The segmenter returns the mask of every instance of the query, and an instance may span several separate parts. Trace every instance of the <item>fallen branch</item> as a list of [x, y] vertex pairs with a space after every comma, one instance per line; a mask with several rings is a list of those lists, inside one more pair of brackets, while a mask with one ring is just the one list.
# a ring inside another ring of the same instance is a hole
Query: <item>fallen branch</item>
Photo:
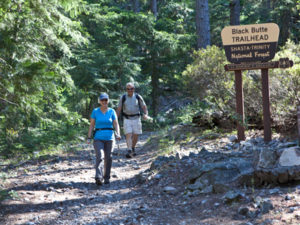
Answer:
[[10, 101], [6, 99], [0, 97], [0, 100], [4, 101], [10, 104], [18, 106], [18, 104]]

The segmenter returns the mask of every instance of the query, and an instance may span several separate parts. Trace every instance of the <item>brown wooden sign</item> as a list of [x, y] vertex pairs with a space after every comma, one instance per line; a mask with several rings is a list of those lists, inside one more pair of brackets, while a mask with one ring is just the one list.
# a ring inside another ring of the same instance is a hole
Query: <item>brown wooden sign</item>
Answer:
[[245, 70], [267, 69], [272, 68], [285, 68], [292, 67], [293, 65], [293, 61], [292, 61], [287, 58], [282, 58], [278, 60], [280, 61], [261, 62], [242, 63], [238, 64], [228, 64], [224, 66], [225, 70], [226, 71]]
[[300, 106], [298, 106], [297, 109], [297, 119], [298, 133], [298, 144], [300, 147]]
[[265, 24], [257, 24], [234, 26], [229, 26], [224, 28], [221, 33], [223, 45], [224, 46], [227, 59], [232, 63], [251, 62], [258, 62], [256, 61], [264, 62], [268, 61], [274, 58], [276, 50], [279, 33], [279, 28], [277, 24], [273, 23], [267, 23]]

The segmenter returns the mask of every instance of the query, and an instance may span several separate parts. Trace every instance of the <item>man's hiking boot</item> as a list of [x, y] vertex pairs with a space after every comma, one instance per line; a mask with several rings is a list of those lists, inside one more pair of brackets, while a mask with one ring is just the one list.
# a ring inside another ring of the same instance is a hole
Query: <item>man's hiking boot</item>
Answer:
[[110, 181], [109, 180], [105, 180], [104, 183], [105, 184], [110, 184]]
[[96, 185], [101, 186], [102, 184], [102, 182], [100, 178], [95, 178], [95, 181]]
[[136, 156], [135, 148], [132, 148], [132, 156]]
[[132, 152], [132, 150], [128, 150], [128, 153], [126, 154], [126, 158], [132, 158], [133, 157]]
[[134, 147], [132, 150], [128, 150], [128, 153], [126, 154], [126, 158], [131, 158], [137, 155], [136, 154]]

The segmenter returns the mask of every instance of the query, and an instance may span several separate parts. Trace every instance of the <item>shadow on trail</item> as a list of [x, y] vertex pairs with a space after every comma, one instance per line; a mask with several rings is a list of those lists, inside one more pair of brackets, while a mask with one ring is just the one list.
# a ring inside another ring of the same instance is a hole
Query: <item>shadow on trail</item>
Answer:
[[76, 162], [91, 161], [91, 157], [95, 156], [93, 150], [78, 150], [76, 151], [64, 152], [69, 155], [64, 156], [54, 155], [44, 155], [37, 158], [32, 159], [14, 164], [6, 165], [2, 170], [3, 172], [7, 172], [9, 170], [15, 169], [22, 166], [22, 167], [26, 166], [47, 165], [52, 165], [57, 163], [66, 162]]
[[21, 190], [28, 191], [49, 191], [50, 186], [51, 187], [57, 189], [67, 188], [76, 189], [87, 189], [94, 190], [98, 189], [96, 185], [95, 186], [93, 181], [93, 183], [85, 182], [59, 182], [53, 183], [49, 182], [51, 183], [40, 183], [32, 184], [28, 183], [28, 184], [12, 188], [4, 190], [7, 191], [23, 191]]
[[90, 170], [94, 169], [93, 165], [92, 165], [89, 167], [74, 168], [70, 168], [63, 170], [59, 170], [45, 171], [37, 173], [31, 173], [30, 175], [26, 174], [24, 174], [16, 176], [12, 176], [11, 178], [23, 178], [29, 176], [40, 176], [45, 175], [56, 174], [70, 172], [74, 172], [76, 173], [82, 170]]
[[[0, 203], [0, 211], [7, 215], [37, 212], [45, 210], [55, 210], [59, 207], [68, 206], [66, 207], [75, 206], [82, 206], [82, 204], [86, 206], [96, 205], [99, 204], [112, 203], [125, 200], [129, 200], [136, 197], [138, 193], [131, 190], [125, 193], [117, 193], [106, 195], [106, 192], [100, 192], [94, 193], [86, 197], [69, 200], [60, 201], [56, 201], [49, 203], [36, 203], [38, 204], [30, 203], [26, 203], [12, 204], [6, 205]], [[130, 187], [135, 187], [135, 182], [132, 181], [133, 177], [129, 179], [120, 181], [119, 180], [112, 182], [108, 185], [98, 186], [94, 183], [70, 182], [71, 184], [66, 183], [62, 182], [54, 183], [43, 185], [28, 185], [10, 189], [7, 191], [14, 190], [28, 190], [32, 191], [47, 190], [47, 187], [62, 188], [73, 188], [82, 189], [87, 191], [89, 190], [93, 191], [100, 190], [120, 190], [122, 187], [122, 183], [127, 183], [124, 187], [128, 188], [128, 183]], [[61, 194], [68, 194], [66, 192]]]
[[11, 191], [49, 191], [49, 188], [60, 189], [68, 188], [71, 189], [93, 190], [105, 189], [106, 190], [120, 190], [122, 189], [135, 187], [138, 184], [133, 176], [132, 178], [123, 180], [117, 180], [113, 181], [108, 185], [97, 186], [94, 181], [94, 178], [91, 178], [91, 182], [72, 182], [74, 181], [66, 182], [48, 182], [32, 183], [28, 183], [25, 185], [15, 187], [8, 189], [3, 190], [8, 192]]

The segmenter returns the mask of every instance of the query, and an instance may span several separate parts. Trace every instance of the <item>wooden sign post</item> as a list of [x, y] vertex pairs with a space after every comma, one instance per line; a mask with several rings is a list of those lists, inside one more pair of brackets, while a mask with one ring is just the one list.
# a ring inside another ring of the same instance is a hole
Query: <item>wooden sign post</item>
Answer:
[[[262, 80], [262, 89], [263, 109], [264, 141], [272, 141], [271, 134], [271, 128], [270, 117], [271, 119], [269, 96], [269, 84], [268, 69], [280, 68], [285, 69], [283, 68], [288, 68], [293, 66], [293, 62], [287, 58], [282, 58], [278, 61], [262, 62], [257, 62], [234, 64], [229, 64], [225, 65], [225, 71], [235, 71], [236, 95], [236, 101], [237, 105], [236, 108], [237, 113], [242, 119], [244, 122], [244, 108], [243, 97], [242, 82], [242, 78], [237, 78], [237, 76], [241, 76], [241, 70], [252, 70], [261, 69]], [[238, 135], [238, 140], [245, 140], [244, 127], [240, 124], [237, 125]], [[299, 131], [299, 142], [300, 140], [300, 125], [298, 125]], [[298, 111], [300, 117], [300, 113], [298, 109]], [[300, 121], [297, 123], [300, 124]]]
[[225, 71], [235, 71], [236, 108], [236, 111], [238, 115], [237, 132], [238, 130], [238, 140], [245, 140], [244, 121], [244, 103], [242, 77], [242, 70], [251, 70], [260, 69], [262, 78], [262, 88], [263, 110], [264, 138], [266, 142], [271, 141], [271, 118], [269, 96], [269, 84], [268, 69], [273, 68], [287, 68], [292, 66], [294, 63], [287, 58], [281, 59], [279, 61], [267, 62], [274, 58], [279, 34], [279, 26], [273, 23], [268, 23], [266, 24], [258, 24], [235, 26], [229, 26], [224, 28], [221, 33], [223, 45], [225, 49], [226, 57], [232, 64], [225, 65]]
[[270, 110], [269, 91], [269, 80], [268, 69], [261, 69], [261, 73], [262, 79], [261, 77], [262, 87], [262, 93], [263, 111], [263, 116], [264, 134], [264, 140], [267, 142], [271, 141], [272, 137], [271, 136], [271, 115]]
[[236, 100], [236, 112], [238, 116], [237, 120], [237, 124], [238, 140], [245, 140], [245, 132], [243, 124], [244, 122], [244, 101], [243, 88], [242, 75], [242, 71], [240, 70], [235, 70], [235, 82]]
[[298, 106], [297, 109], [297, 118], [298, 132], [298, 144], [300, 147], [300, 106]]

